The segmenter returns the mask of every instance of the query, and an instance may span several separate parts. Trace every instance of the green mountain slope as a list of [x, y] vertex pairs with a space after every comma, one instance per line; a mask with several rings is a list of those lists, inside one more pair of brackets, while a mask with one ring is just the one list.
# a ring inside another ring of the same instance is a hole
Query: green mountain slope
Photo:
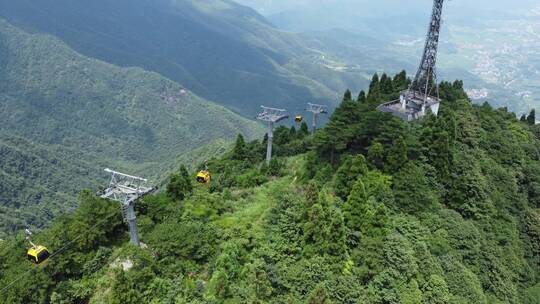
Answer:
[[262, 103], [299, 111], [304, 108], [307, 102], [332, 103], [344, 89], [362, 79], [362, 74], [343, 71], [320, 62], [321, 52], [313, 48], [313, 44], [300, 36], [279, 31], [253, 10], [228, 0], [121, 0], [73, 1], [69, 0], [19, 1], [1, 0], [0, 5], [0, 17], [31, 31], [45, 32], [58, 37], [81, 54], [122, 66], [136, 66], [159, 73], [184, 85], [201, 97], [219, 102], [248, 116], [254, 116]]
[[83, 192], [79, 210], [35, 236], [35, 241], [46, 245], [54, 252], [70, 243], [69, 248], [38, 267], [24, 261], [25, 246], [22, 234], [0, 244], [0, 303], [366, 303], [370, 304], [427, 303], [477, 304], [500, 303], [538, 304], [540, 290], [540, 129], [504, 109], [473, 105], [467, 99], [461, 82], [441, 83], [442, 109], [438, 118], [431, 116], [415, 123], [407, 123], [375, 110], [376, 106], [397, 93], [407, 83], [402, 74], [392, 80], [374, 77], [368, 97], [353, 100], [349, 91], [325, 128], [312, 135], [307, 134], [305, 125], [299, 130], [280, 127], [275, 132], [275, 157], [268, 167], [264, 162], [265, 141], [246, 143], [240, 135], [231, 151], [208, 163], [214, 178], [209, 186], [194, 185], [194, 177], [182, 169], [177, 171], [163, 192], [143, 198], [137, 205], [140, 236], [147, 249], [132, 248], [115, 204]]
[[[56, 206], [65, 205], [67, 199], [73, 199], [80, 188], [104, 181], [103, 168], [109, 167], [153, 177], [177, 157], [218, 138], [227, 139], [240, 132], [253, 136], [260, 133], [263, 127], [223, 108], [200, 98], [181, 86], [157, 74], [144, 71], [139, 68], [119, 68], [106, 63], [84, 57], [70, 49], [58, 39], [42, 34], [28, 34], [0, 19], [0, 120], [2, 124], [0, 140], [1, 207], [26, 209], [22, 213], [38, 213], [34, 217], [45, 217], [34, 204], [42, 202]], [[12, 225], [3, 221], [1, 226]], [[12, 217], [9, 212], [4, 218]]]

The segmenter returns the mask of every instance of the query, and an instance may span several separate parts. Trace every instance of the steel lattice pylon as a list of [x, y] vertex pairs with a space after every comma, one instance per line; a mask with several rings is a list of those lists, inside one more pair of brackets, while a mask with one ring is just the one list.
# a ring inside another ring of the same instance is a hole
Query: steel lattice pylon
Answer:
[[269, 107], [261, 106], [264, 112], [259, 113], [256, 118], [263, 121], [268, 122], [268, 138], [267, 149], [266, 160], [269, 164], [272, 156], [273, 132], [274, 123], [281, 121], [290, 117], [286, 114], [286, 110], [282, 109], [271, 108]]
[[[442, 13], [444, 0], [434, 0], [433, 9], [425, 45], [424, 51], [420, 65], [414, 79], [408, 89], [401, 92], [399, 100], [394, 100], [377, 106], [379, 111], [390, 113], [395, 116], [407, 121], [419, 119], [430, 113], [437, 115], [439, 110], [440, 102], [436, 71], [436, 65], [439, 39], [442, 20]], [[432, 88], [437, 91], [433, 95]]]
[[317, 125], [317, 116], [320, 114], [327, 114], [328, 112], [328, 107], [324, 105], [320, 105], [316, 104], [308, 103], [308, 106], [306, 110], [307, 112], [311, 112], [313, 114], [312, 121], [312, 126], [313, 132], [315, 132]]
[[147, 187], [144, 185], [147, 181], [146, 179], [139, 177], [125, 174], [115, 171], [106, 168], [105, 171], [111, 174], [111, 177], [108, 188], [103, 191], [99, 194], [101, 198], [105, 198], [119, 202], [121, 205], [122, 215], [124, 219], [128, 224], [130, 233], [130, 238], [133, 244], [140, 246], [136, 222], [136, 217], [134, 207], [135, 202], [140, 198], [152, 192], [157, 188], [153, 187]]
[[[411, 85], [410, 90], [420, 92], [426, 96], [428, 96], [432, 93], [430, 91], [432, 87], [437, 87], [436, 65], [438, 48], [442, 17], [443, 6], [444, 0], [434, 0], [434, 5], [424, 50], [423, 56], [419, 68]], [[437, 98], [438, 96], [438, 88], [437, 90]]]

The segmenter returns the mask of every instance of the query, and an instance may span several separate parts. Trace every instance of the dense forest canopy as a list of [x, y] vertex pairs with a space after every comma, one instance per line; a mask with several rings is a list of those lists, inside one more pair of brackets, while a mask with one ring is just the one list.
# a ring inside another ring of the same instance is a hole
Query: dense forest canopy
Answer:
[[232, 150], [207, 164], [214, 177], [210, 185], [195, 185], [194, 174], [182, 167], [171, 175], [169, 184], [159, 193], [144, 198], [137, 205], [139, 230], [146, 249], [131, 247], [116, 204], [83, 192], [80, 198], [81, 208], [35, 236], [35, 241], [61, 253], [38, 267], [26, 261], [23, 235], [0, 242], [0, 286], [2, 303], [423, 303], [519, 303], [534, 304], [540, 299], [540, 128], [526, 118], [521, 120], [508, 110], [470, 104], [460, 81], [441, 83], [442, 108], [439, 116], [408, 123], [375, 110], [380, 103], [394, 98], [409, 82], [404, 72], [392, 77], [375, 75], [367, 93], [361, 92], [356, 99], [349, 90], [325, 127], [310, 135], [306, 124], [290, 128], [282, 126], [275, 131], [275, 156], [267, 166], [264, 159], [267, 138], [251, 142], [239, 135]]
[[76, 204], [76, 197], [81, 188], [98, 186], [106, 182], [107, 175], [101, 170], [108, 167], [152, 177], [170, 169], [179, 154], [186, 154], [210, 141], [217, 139], [232, 140], [239, 131], [252, 139], [262, 133], [262, 126], [212, 102], [202, 99], [181, 85], [159, 75], [136, 68], [122, 68], [80, 55], [57, 38], [40, 33], [29, 32], [0, 19], [0, 239], [26, 226], [41, 227]]

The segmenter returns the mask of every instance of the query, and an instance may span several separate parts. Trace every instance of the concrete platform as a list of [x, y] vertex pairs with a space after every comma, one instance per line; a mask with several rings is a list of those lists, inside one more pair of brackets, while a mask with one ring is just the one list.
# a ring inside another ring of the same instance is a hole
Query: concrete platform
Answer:
[[431, 113], [437, 116], [438, 114], [440, 103], [440, 99], [432, 96], [426, 96], [418, 92], [410, 90], [405, 90], [400, 93], [400, 99], [395, 100], [382, 104], [377, 108], [379, 111], [389, 113], [406, 121], [410, 121], [417, 120], [425, 116], [426, 114]]

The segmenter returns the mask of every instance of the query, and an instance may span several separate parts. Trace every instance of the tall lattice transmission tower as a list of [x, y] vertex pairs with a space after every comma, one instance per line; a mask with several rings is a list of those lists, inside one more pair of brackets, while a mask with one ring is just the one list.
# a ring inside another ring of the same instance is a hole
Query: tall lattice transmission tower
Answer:
[[136, 246], [140, 246], [134, 206], [138, 199], [156, 190], [156, 187], [148, 187], [144, 184], [148, 181], [143, 178], [129, 175], [108, 169], [104, 170], [112, 175], [111, 177], [108, 188], [99, 193], [100, 197], [109, 199], [120, 203], [123, 219], [128, 224], [131, 242]]
[[442, 17], [443, 6], [444, 0], [434, 0], [433, 10], [425, 45], [424, 51], [420, 65], [413, 81], [408, 89], [401, 92], [399, 100], [390, 101], [379, 106], [378, 109], [383, 112], [388, 112], [407, 121], [417, 120], [430, 112], [437, 116], [440, 103], [436, 70], [436, 64]]
[[268, 138], [267, 147], [266, 162], [269, 164], [272, 156], [273, 134], [274, 124], [290, 117], [286, 114], [286, 110], [282, 109], [271, 108], [269, 107], [261, 106], [263, 111], [257, 115], [256, 119], [264, 121], [268, 123]]

